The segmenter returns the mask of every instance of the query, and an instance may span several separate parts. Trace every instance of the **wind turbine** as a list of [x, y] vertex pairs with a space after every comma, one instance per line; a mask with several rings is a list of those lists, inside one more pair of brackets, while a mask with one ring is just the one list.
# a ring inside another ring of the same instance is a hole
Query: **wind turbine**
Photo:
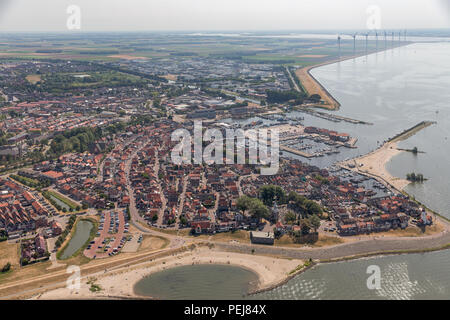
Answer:
[[384, 39], [385, 49], [387, 49], [387, 33], [388, 32], [384, 31]]
[[364, 34], [365, 38], [365, 51], [367, 55], [368, 49], [368, 39], [369, 33], [365, 33], [367, 34]]
[[358, 33], [353, 33], [355, 34], [349, 35], [353, 37], [353, 53], [355, 56], [356, 52], [356, 37]]
[[378, 34], [377, 30], [375, 30], [376, 44], [376, 51], [378, 51]]
[[407, 30], [404, 30], [404, 40], [406, 43], [406, 38]]
[[394, 45], [394, 32], [391, 32], [391, 36], [392, 48]]
[[341, 37], [339, 33], [337, 38], [338, 46], [338, 52], [340, 58], [341, 56]]

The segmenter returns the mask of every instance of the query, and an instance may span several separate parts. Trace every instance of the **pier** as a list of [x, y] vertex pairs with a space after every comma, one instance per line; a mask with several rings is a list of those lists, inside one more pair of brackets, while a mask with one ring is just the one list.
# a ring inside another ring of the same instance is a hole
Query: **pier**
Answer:
[[328, 113], [310, 109], [310, 108], [298, 106], [296, 109], [301, 112], [302, 112], [327, 120], [335, 122], [340, 122], [342, 121], [354, 124], [356, 124], [373, 125], [373, 123], [368, 122], [338, 115], [336, 115]]
[[418, 124], [410, 128], [395, 136], [389, 140], [387, 141], [392, 143], [399, 142], [405, 140], [414, 135], [420, 131], [432, 125], [438, 123], [435, 121], [423, 121]]
[[308, 153], [292, 148], [286, 146], [280, 145], [280, 150], [289, 152], [306, 158], [312, 158], [316, 156], [313, 154]]

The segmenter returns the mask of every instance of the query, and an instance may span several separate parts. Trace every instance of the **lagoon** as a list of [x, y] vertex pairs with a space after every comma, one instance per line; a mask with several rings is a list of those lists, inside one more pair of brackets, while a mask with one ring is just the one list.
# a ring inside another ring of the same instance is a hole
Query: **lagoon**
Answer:
[[251, 290], [257, 286], [258, 278], [256, 274], [246, 269], [234, 266], [212, 264], [214, 265], [193, 265], [176, 267], [152, 274], [144, 278], [137, 283], [134, 288], [136, 294], [144, 296], [149, 296], [158, 299], [164, 299], [183, 300], [187, 299], [198, 300], [220, 300], [241, 299]]

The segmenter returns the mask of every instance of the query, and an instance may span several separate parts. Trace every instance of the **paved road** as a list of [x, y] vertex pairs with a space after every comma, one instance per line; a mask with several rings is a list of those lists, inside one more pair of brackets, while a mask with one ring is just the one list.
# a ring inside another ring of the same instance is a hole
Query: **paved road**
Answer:
[[358, 255], [372, 254], [391, 251], [403, 251], [437, 249], [450, 244], [450, 232], [446, 231], [442, 234], [423, 238], [381, 238], [357, 241], [324, 248], [283, 248], [271, 246], [245, 244], [225, 243], [215, 242], [216, 247], [244, 253], [252, 253], [252, 250], [255, 250], [255, 254], [266, 254], [282, 256], [299, 259], [316, 259], [321, 260], [336, 259]]
[[291, 80], [294, 85], [294, 87], [296, 91], [301, 93], [302, 91], [299, 87], [296, 81], [294, 81], [294, 79], [288, 67], [285, 67], [286, 70]]
[[144, 146], [134, 151], [126, 161], [125, 164], [125, 171], [126, 177], [127, 189], [130, 199], [130, 203], [129, 207], [131, 219], [131, 224], [144, 234], [165, 237], [170, 241], [169, 248], [177, 248], [183, 246], [185, 242], [185, 240], [178, 236], [156, 231], [145, 227], [141, 224], [147, 225], [147, 221], [142, 217], [140, 215], [136, 207], [133, 188], [132, 187], [129, 178], [132, 160], [137, 154]]

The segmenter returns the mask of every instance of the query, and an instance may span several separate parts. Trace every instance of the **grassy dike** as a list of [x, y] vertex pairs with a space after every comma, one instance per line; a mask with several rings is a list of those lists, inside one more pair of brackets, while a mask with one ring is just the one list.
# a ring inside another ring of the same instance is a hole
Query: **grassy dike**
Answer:
[[[57, 259], [59, 260], [67, 260], [77, 256], [86, 248], [90, 241], [94, 239], [98, 229], [98, 222], [96, 219], [87, 217], [82, 217], [84, 218], [77, 218], [77, 219], [69, 234], [64, 243], [58, 251], [56, 255]], [[61, 256], [64, 252], [68, 246], [72, 238], [75, 233], [77, 228], [80, 221], [88, 221], [92, 223], [93, 225], [88, 240], [75, 252], [70, 257], [63, 259], [61, 259]]]

